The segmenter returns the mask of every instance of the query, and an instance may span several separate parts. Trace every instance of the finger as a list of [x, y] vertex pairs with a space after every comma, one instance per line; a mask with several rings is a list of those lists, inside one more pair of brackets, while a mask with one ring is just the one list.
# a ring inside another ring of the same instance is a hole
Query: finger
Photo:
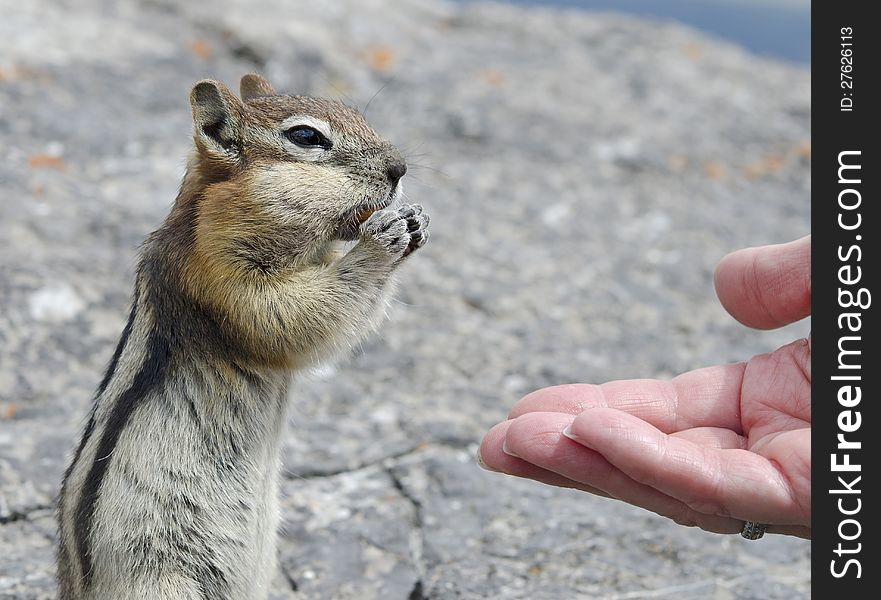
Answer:
[[517, 455], [519, 459], [563, 479], [600, 490], [606, 495], [646, 509], [688, 526], [698, 526], [705, 530], [720, 533], [735, 533], [740, 531], [743, 525], [742, 521], [696, 511], [681, 501], [644, 484], [635, 481], [606, 460], [602, 455], [569, 439], [562, 433], [570, 423], [572, 417], [558, 413], [531, 413], [507, 422], [505, 430], [504, 450]]
[[600, 385], [574, 384], [555, 386], [535, 391], [522, 399], [511, 410], [508, 418], [515, 418], [529, 412], [557, 412], [576, 415], [590, 408], [603, 407], [625, 411], [651, 424], [666, 433], [701, 427], [718, 427], [741, 433], [740, 410], [740, 398], [745, 364], [737, 363], [699, 369], [680, 375], [669, 381], [643, 379], [614, 381]]
[[578, 442], [601, 453], [613, 465], [633, 479], [681, 501], [699, 513], [712, 514], [767, 523], [806, 525], [803, 514], [787, 481], [768, 459], [748, 450], [704, 447], [677, 436], [669, 436], [647, 423], [624, 412], [605, 408], [587, 410], [572, 421], [571, 433]]
[[742, 419], [744, 427], [749, 432], [750, 440], [758, 440], [776, 432], [810, 427], [812, 418], [811, 393], [811, 355], [808, 340], [800, 339], [779, 348], [773, 352], [755, 356], [747, 363], [742, 390], [743, 403], [752, 408]]
[[[615, 482], [622, 474], [597, 453], [559, 434], [569, 420], [545, 423], [528, 421], [547, 418], [558, 419], [563, 415], [528, 414], [520, 418], [498, 424], [486, 434], [478, 452], [478, 462], [485, 468], [559, 487], [577, 489], [608, 498], [614, 497], [669, 518], [682, 525], [699, 527], [710, 532], [734, 534], [739, 533], [744, 521], [698, 513], [680, 501], [663, 495], [656, 495], [656, 490], [649, 490], [649, 496], [644, 493], [646, 487], [631, 481]], [[796, 525], [781, 525], [771, 524], [766, 533], [791, 535], [811, 539], [811, 527]], [[585, 460], [560, 461], [558, 451], [554, 449], [553, 439], [560, 445], [568, 446], [569, 450], [580, 454]], [[533, 431], [546, 431], [540, 444], [529, 444]], [[514, 457], [503, 450], [506, 441], [508, 451], [522, 454], [524, 458]], [[618, 491], [618, 497], [598, 487], [602, 485]], [[594, 480], [598, 485], [587, 485], [586, 480]]]
[[765, 533], [781, 534], [799, 537], [810, 540], [812, 537], [812, 530], [810, 526], [794, 525], [769, 525]]
[[696, 445], [719, 449], [745, 449], [747, 446], [747, 440], [742, 436], [728, 429], [711, 427], [698, 427], [677, 432], [670, 435], [681, 439], [686, 440]]
[[478, 450], [477, 457], [478, 462], [483, 468], [537, 481], [553, 486], [577, 489], [603, 497], [609, 497], [608, 494], [599, 489], [565, 477], [535, 465], [504, 452], [504, 445], [507, 431], [512, 421], [505, 421], [494, 426], [485, 436]]
[[790, 489], [793, 502], [792, 515], [799, 515], [802, 522], [809, 523], [811, 515], [811, 485], [812, 479], [811, 462], [811, 427], [807, 426], [800, 429], [780, 432], [774, 435], [768, 435], [753, 446], [750, 450], [759, 453], [771, 462], [780, 465], [786, 465], [786, 479]]
[[715, 274], [715, 288], [720, 301], [726, 310], [736, 319], [747, 326], [760, 329], [773, 329], [799, 320], [811, 314], [811, 237], [807, 236], [789, 243], [743, 249], [725, 256], [717, 266]]

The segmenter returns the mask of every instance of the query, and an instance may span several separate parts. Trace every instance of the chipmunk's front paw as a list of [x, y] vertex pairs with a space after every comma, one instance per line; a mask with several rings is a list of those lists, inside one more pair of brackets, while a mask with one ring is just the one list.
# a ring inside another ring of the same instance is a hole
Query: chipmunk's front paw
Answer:
[[419, 204], [413, 205], [403, 205], [397, 208], [378, 211], [371, 216], [361, 227], [361, 237], [374, 240], [382, 246], [394, 261], [405, 257], [425, 244], [428, 239], [428, 226], [430, 219]]

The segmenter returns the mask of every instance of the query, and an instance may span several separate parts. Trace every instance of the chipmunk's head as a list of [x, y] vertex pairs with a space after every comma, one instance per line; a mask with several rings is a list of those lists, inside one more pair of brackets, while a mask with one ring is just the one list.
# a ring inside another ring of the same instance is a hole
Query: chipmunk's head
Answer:
[[195, 84], [190, 96], [194, 125], [195, 153], [189, 169], [197, 174], [191, 185], [197, 186], [197, 239], [206, 251], [225, 253], [261, 268], [270, 268], [275, 262], [298, 257], [332, 239], [355, 239], [360, 224], [375, 211], [391, 204], [400, 193], [400, 180], [408, 167], [397, 148], [379, 136], [356, 110], [334, 100], [277, 94], [262, 76], [251, 74], [243, 76], [240, 86], [241, 100], [221, 82], [206, 79]]

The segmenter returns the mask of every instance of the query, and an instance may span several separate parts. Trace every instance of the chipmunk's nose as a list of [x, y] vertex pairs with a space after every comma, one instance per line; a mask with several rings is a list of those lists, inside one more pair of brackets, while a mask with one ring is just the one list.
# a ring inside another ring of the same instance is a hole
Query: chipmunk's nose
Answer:
[[407, 170], [407, 165], [403, 158], [396, 152], [389, 160], [386, 166], [386, 173], [392, 187], [396, 187], [400, 179], [403, 177]]

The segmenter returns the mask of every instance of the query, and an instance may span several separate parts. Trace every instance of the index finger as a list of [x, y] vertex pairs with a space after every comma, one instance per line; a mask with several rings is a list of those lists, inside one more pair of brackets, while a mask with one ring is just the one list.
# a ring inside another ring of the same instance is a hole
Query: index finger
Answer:
[[514, 418], [529, 412], [559, 412], [577, 415], [589, 408], [606, 407], [624, 411], [649, 423], [666, 434], [697, 427], [722, 427], [741, 434], [740, 401], [745, 362], [704, 368], [688, 372], [668, 381], [644, 379], [612, 381], [598, 385], [586, 384], [559, 385], [538, 390], [527, 395], [512, 408], [508, 418]]

